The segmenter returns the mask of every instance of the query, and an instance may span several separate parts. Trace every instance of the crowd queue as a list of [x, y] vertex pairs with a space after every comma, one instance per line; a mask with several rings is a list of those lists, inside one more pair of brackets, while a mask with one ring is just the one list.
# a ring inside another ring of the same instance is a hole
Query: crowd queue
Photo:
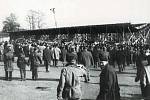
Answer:
[[65, 100], [81, 100], [81, 95], [82, 95], [80, 83], [80, 77], [84, 76], [86, 82], [90, 82], [90, 71], [89, 73], [90, 68], [101, 68], [100, 79], [100, 91], [98, 97], [97, 95], [97, 100], [120, 100], [120, 95], [118, 82], [117, 75], [115, 69], [117, 66], [119, 73], [123, 72], [126, 68], [126, 66], [130, 66], [131, 63], [137, 70], [135, 81], [136, 82], [140, 81], [141, 91], [143, 97], [149, 97], [150, 89], [150, 45], [138, 45], [116, 44], [99, 43], [95, 44], [72, 43], [64, 44], [66, 43], [61, 44], [55, 43], [51, 44], [47, 42], [37, 43], [39, 42], [14, 42], [12, 43], [7, 42], [0, 44], [0, 60], [4, 61], [5, 76], [6, 80], [12, 81], [13, 63], [15, 55], [17, 58], [17, 65], [20, 70], [21, 81], [26, 81], [26, 65], [30, 65], [30, 69], [32, 72], [32, 79], [37, 81], [38, 77], [38, 67], [44, 62], [46, 72], [50, 71], [49, 67], [59, 67], [58, 61], [61, 61], [64, 68], [62, 69], [59, 82], [57, 89], [57, 96], [58, 100], [64, 99]]

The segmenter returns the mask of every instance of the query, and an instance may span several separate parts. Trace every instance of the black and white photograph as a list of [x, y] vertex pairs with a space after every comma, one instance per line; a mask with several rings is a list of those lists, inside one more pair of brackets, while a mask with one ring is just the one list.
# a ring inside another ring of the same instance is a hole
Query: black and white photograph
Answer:
[[150, 0], [0, 0], [0, 100], [150, 100], [150, 9]]

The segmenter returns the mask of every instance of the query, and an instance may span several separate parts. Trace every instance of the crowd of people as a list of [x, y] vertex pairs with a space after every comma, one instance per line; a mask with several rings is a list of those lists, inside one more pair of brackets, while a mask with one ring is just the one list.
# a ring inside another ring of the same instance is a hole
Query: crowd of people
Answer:
[[[89, 73], [90, 68], [97, 68], [101, 69], [100, 80], [100, 92], [96, 100], [120, 100], [119, 86], [116, 72], [114, 68], [118, 67], [118, 70], [121, 74], [126, 68], [126, 66], [130, 66], [132, 63], [137, 70], [135, 81], [136, 82], [140, 81], [142, 96], [146, 97], [149, 96], [148, 91], [149, 93], [150, 83], [150, 45], [132, 45], [124, 44], [118, 43], [120, 44], [96, 43], [89, 44], [85, 43], [72, 43], [74, 42], [66, 43], [60, 43], [54, 42], [56, 43], [40, 42], [17, 42], [13, 41], [12, 43], [6, 42], [0, 44], [0, 60], [4, 61], [5, 76], [6, 80], [12, 81], [12, 77], [13, 67], [12, 62], [14, 61], [14, 57], [17, 57], [17, 65], [20, 70], [21, 81], [26, 81], [26, 65], [30, 65], [30, 69], [32, 72], [32, 79], [37, 81], [38, 77], [38, 73], [37, 69], [44, 61], [46, 72], [50, 72], [49, 68], [53, 66], [54, 67], [59, 67], [58, 61], [62, 62], [63, 70], [62, 68], [59, 84], [57, 90], [57, 98], [60, 99], [64, 98], [66, 100], [80, 100], [81, 96], [80, 83], [78, 78], [82, 76], [85, 78], [85, 82], [90, 82], [90, 71]], [[78, 65], [82, 65], [85, 67], [81, 67], [87, 71], [78, 70]], [[79, 71], [82, 71], [82, 75], [79, 74]]]

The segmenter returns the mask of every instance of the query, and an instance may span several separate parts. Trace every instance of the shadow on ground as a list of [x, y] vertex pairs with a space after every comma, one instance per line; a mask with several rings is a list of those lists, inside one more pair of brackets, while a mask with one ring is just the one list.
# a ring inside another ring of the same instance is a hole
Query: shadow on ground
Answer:
[[[49, 78], [39, 78], [35, 81], [59, 81], [59, 79]], [[13, 77], [12, 80], [18, 80], [18, 81], [22, 79], [19, 77]], [[5, 77], [0, 77], [0, 80], [5, 80]], [[28, 78], [25, 80], [33, 80], [29, 78]]]
[[130, 97], [121, 97], [121, 100], [141, 100], [142, 99], [141, 94], [127, 94], [132, 96]]
[[139, 85], [133, 85], [123, 84], [119, 84], [119, 86], [130, 87], [139, 87]]
[[137, 74], [134, 72], [121, 72], [117, 71], [117, 74]]

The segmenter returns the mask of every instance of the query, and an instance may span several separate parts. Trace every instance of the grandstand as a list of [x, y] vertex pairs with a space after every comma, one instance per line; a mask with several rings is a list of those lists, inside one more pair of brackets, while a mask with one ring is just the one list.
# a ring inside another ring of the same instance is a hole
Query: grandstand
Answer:
[[[134, 36], [138, 33], [143, 34], [142, 30], [149, 30], [149, 24], [144, 24], [146, 23], [140, 24], [122, 23], [118, 23], [116, 24], [95, 25], [79, 26], [67, 27], [53, 28], [43, 29], [31, 30], [27, 30], [12, 32], [8, 32], [10, 36], [11, 41], [12, 40], [20, 38], [28, 38], [38, 40], [43, 39], [41, 40], [60, 41], [70, 41], [74, 39], [78, 40], [79, 41], [112, 41], [117, 42], [126, 41], [130, 41], [130, 42], [134, 40], [134, 43], [136, 40], [132, 38], [137, 36]], [[80, 37], [81, 37], [81, 39], [77, 39]], [[143, 27], [141, 26], [146, 25]], [[137, 37], [136, 39], [138, 39]]]
[[10, 39], [9, 34], [7, 33], [0, 32], [0, 42], [7, 41], [11, 40]]

